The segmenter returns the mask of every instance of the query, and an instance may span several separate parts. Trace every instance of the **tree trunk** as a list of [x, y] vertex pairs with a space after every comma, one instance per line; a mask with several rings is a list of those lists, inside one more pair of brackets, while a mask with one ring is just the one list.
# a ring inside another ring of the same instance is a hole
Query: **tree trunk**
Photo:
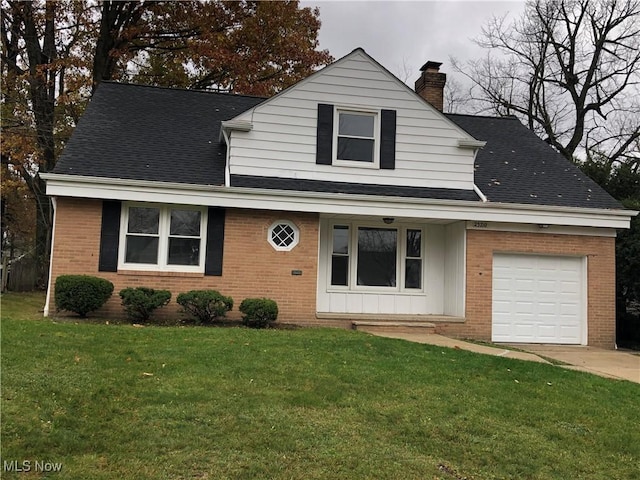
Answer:
[[25, 31], [25, 46], [29, 60], [29, 91], [32, 103], [37, 135], [37, 143], [39, 152], [38, 173], [34, 176], [26, 168], [22, 169], [24, 178], [36, 198], [37, 213], [35, 254], [38, 264], [38, 285], [43, 286], [47, 284], [52, 224], [51, 215], [51, 203], [46, 194], [46, 184], [38, 174], [52, 170], [55, 165], [54, 114], [55, 110], [55, 93], [54, 89], [56, 73], [51, 64], [56, 58], [55, 47], [55, 2], [46, 2], [44, 37], [40, 43], [32, 5], [27, 2], [23, 7]]

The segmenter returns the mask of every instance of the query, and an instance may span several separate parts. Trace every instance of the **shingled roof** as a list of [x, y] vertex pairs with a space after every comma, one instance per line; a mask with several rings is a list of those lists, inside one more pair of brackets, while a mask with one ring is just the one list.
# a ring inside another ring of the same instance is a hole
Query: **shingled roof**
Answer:
[[620, 204], [578, 168], [562, 156], [514, 117], [493, 117], [447, 114], [447, 117], [477, 139], [487, 141], [486, 145], [478, 152], [475, 165], [475, 183], [491, 202], [612, 209], [623, 208]]
[[104, 82], [98, 87], [57, 164], [53, 173], [140, 180], [208, 185], [224, 185], [225, 147], [219, 140], [221, 121], [230, 119], [262, 102], [265, 98]]
[[[205, 185], [224, 185], [225, 147], [219, 140], [221, 121], [230, 119], [262, 102], [265, 98], [104, 82], [98, 88], [54, 169], [54, 173], [112, 178]], [[477, 139], [488, 142], [477, 154], [474, 181], [490, 202], [611, 209], [621, 208], [620, 204], [583, 173], [525, 127], [514, 117], [502, 118], [448, 114], [448, 118]], [[272, 189], [295, 189], [307, 191], [467, 200], [480, 200], [473, 191], [354, 184], [316, 181], [307, 181], [233, 176], [231, 185]]]

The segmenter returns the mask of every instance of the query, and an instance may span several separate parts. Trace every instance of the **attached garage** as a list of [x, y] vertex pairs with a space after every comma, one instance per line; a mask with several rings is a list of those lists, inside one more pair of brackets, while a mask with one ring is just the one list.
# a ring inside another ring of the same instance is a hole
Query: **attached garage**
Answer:
[[586, 261], [584, 257], [553, 256], [517, 254], [494, 254], [493, 259], [492, 341], [500, 342], [557, 344], [587, 344], [586, 277], [585, 273]]

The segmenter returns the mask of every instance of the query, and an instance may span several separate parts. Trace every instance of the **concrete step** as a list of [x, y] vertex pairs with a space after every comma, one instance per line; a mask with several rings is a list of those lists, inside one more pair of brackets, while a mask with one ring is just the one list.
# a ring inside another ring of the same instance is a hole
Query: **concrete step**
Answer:
[[371, 333], [393, 332], [398, 333], [410, 333], [433, 334], [437, 333], [435, 324], [429, 322], [415, 321], [352, 321], [352, 328], [356, 330]]

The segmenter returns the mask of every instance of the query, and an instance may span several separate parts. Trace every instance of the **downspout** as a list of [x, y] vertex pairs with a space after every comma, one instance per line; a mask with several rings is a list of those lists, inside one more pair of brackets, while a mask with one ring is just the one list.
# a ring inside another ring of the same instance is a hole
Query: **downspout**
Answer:
[[[487, 198], [479, 188], [474, 181], [473, 188], [474, 192], [477, 194], [483, 203], [485, 203], [489, 200]], [[479, 149], [475, 149], [477, 150], [474, 150], [474, 164], [475, 166], [475, 162]]]
[[230, 187], [230, 139], [228, 131], [225, 127], [221, 127], [221, 131], [226, 145], [225, 162], [225, 187]]
[[487, 197], [486, 197], [476, 184], [474, 182], [473, 187], [474, 192], [479, 196], [479, 197], [483, 203], [488, 201]]
[[52, 286], [53, 258], [54, 247], [55, 241], [56, 221], [57, 213], [57, 197], [51, 197], [51, 200], [53, 208], [53, 222], [51, 242], [50, 257], [49, 271], [47, 291], [45, 304], [43, 313], [44, 317], [48, 317], [50, 312], [50, 306]]

